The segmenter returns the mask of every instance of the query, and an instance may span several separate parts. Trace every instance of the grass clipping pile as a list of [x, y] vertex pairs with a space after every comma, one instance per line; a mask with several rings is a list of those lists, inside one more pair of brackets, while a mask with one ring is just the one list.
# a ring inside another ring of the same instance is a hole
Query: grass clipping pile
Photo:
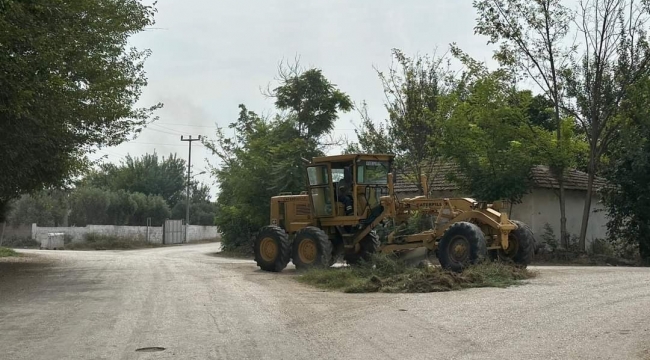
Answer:
[[438, 266], [423, 266], [413, 267], [400, 260], [395, 259], [385, 255], [375, 255], [371, 260], [354, 267], [319, 269], [312, 269], [300, 275], [297, 281], [324, 289], [342, 291], [348, 293], [369, 293], [373, 292], [396, 293], [422, 293], [458, 290], [466, 288], [493, 287], [505, 287], [521, 284], [523, 280], [535, 277], [537, 273], [523, 268], [498, 262], [487, 262], [471, 266], [459, 273], [444, 270]]

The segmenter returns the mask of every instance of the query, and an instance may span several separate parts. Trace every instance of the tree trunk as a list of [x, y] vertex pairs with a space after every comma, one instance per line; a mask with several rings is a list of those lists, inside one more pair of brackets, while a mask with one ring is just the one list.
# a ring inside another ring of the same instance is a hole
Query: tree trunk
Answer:
[[579, 249], [582, 251], [586, 251], [586, 234], [589, 220], [591, 212], [591, 205], [593, 190], [593, 184], [595, 176], [595, 160], [592, 154], [590, 157], [588, 178], [587, 189], [584, 207], [580, 233], [579, 240]]
[[560, 244], [566, 249], [568, 249], [569, 241], [567, 229], [566, 224], [566, 216], [565, 195], [565, 191], [563, 178], [563, 174], [560, 174], [558, 178], [559, 190], [560, 214], [560, 237], [561, 235]]

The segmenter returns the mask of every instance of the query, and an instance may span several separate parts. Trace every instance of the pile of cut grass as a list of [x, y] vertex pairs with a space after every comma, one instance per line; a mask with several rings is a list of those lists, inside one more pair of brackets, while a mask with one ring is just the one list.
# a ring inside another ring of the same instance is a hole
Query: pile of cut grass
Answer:
[[0, 247], [0, 258], [7, 257], [14, 257], [19, 256], [19, 253], [18, 253], [12, 249], [8, 248]]
[[148, 248], [158, 247], [162, 245], [158, 244], [153, 244], [137, 238], [121, 237], [109, 235], [96, 234], [92, 233], [86, 235], [86, 241], [77, 243], [73, 242], [65, 245], [65, 248], [69, 250], [126, 250]]
[[310, 270], [298, 276], [298, 281], [323, 289], [355, 293], [383, 292], [388, 293], [425, 293], [458, 290], [468, 288], [491, 287], [497, 287], [501, 288], [521, 284], [523, 280], [533, 278], [536, 274], [529, 270], [507, 264], [492, 262], [480, 264], [469, 267], [461, 273], [456, 273], [432, 266], [411, 267], [402, 261], [394, 259], [384, 255], [376, 255], [370, 261], [354, 267], [319, 269]]

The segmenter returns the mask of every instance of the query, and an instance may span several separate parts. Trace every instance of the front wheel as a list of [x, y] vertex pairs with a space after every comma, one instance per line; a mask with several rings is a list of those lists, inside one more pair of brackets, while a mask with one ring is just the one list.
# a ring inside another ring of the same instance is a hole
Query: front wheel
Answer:
[[441, 266], [446, 269], [456, 272], [462, 272], [467, 266], [481, 262], [487, 256], [487, 247], [485, 238], [483, 233], [477, 225], [467, 222], [459, 222], [450, 226], [445, 232], [438, 244], [438, 256]]
[[280, 272], [286, 267], [290, 260], [291, 252], [291, 243], [286, 232], [280, 227], [271, 225], [261, 229], [255, 241], [254, 246], [255, 260], [257, 264], [262, 270], [274, 272]]

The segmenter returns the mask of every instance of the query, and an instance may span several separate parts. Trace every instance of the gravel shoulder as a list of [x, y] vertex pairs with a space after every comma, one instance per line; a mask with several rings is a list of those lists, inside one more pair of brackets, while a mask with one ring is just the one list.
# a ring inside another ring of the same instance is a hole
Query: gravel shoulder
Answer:
[[[252, 261], [211, 256], [220, 246], [215, 243], [129, 251], [20, 251], [29, 255], [18, 262], [0, 261], [0, 344], [3, 359], [265, 359], [411, 359], [434, 358], [457, 359], [648, 359], [650, 342], [650, 269], [613, 267], [538, 267], [539, 276], [525, 285], [502, 289], [489, 288], [427, 294], [347, 294], [317, 290], [294, 281], [295, 271], [290, 268], [278, 275], [258, 271]], [[164, 347], [160, 352], [135, 352], [146, 347]]]

